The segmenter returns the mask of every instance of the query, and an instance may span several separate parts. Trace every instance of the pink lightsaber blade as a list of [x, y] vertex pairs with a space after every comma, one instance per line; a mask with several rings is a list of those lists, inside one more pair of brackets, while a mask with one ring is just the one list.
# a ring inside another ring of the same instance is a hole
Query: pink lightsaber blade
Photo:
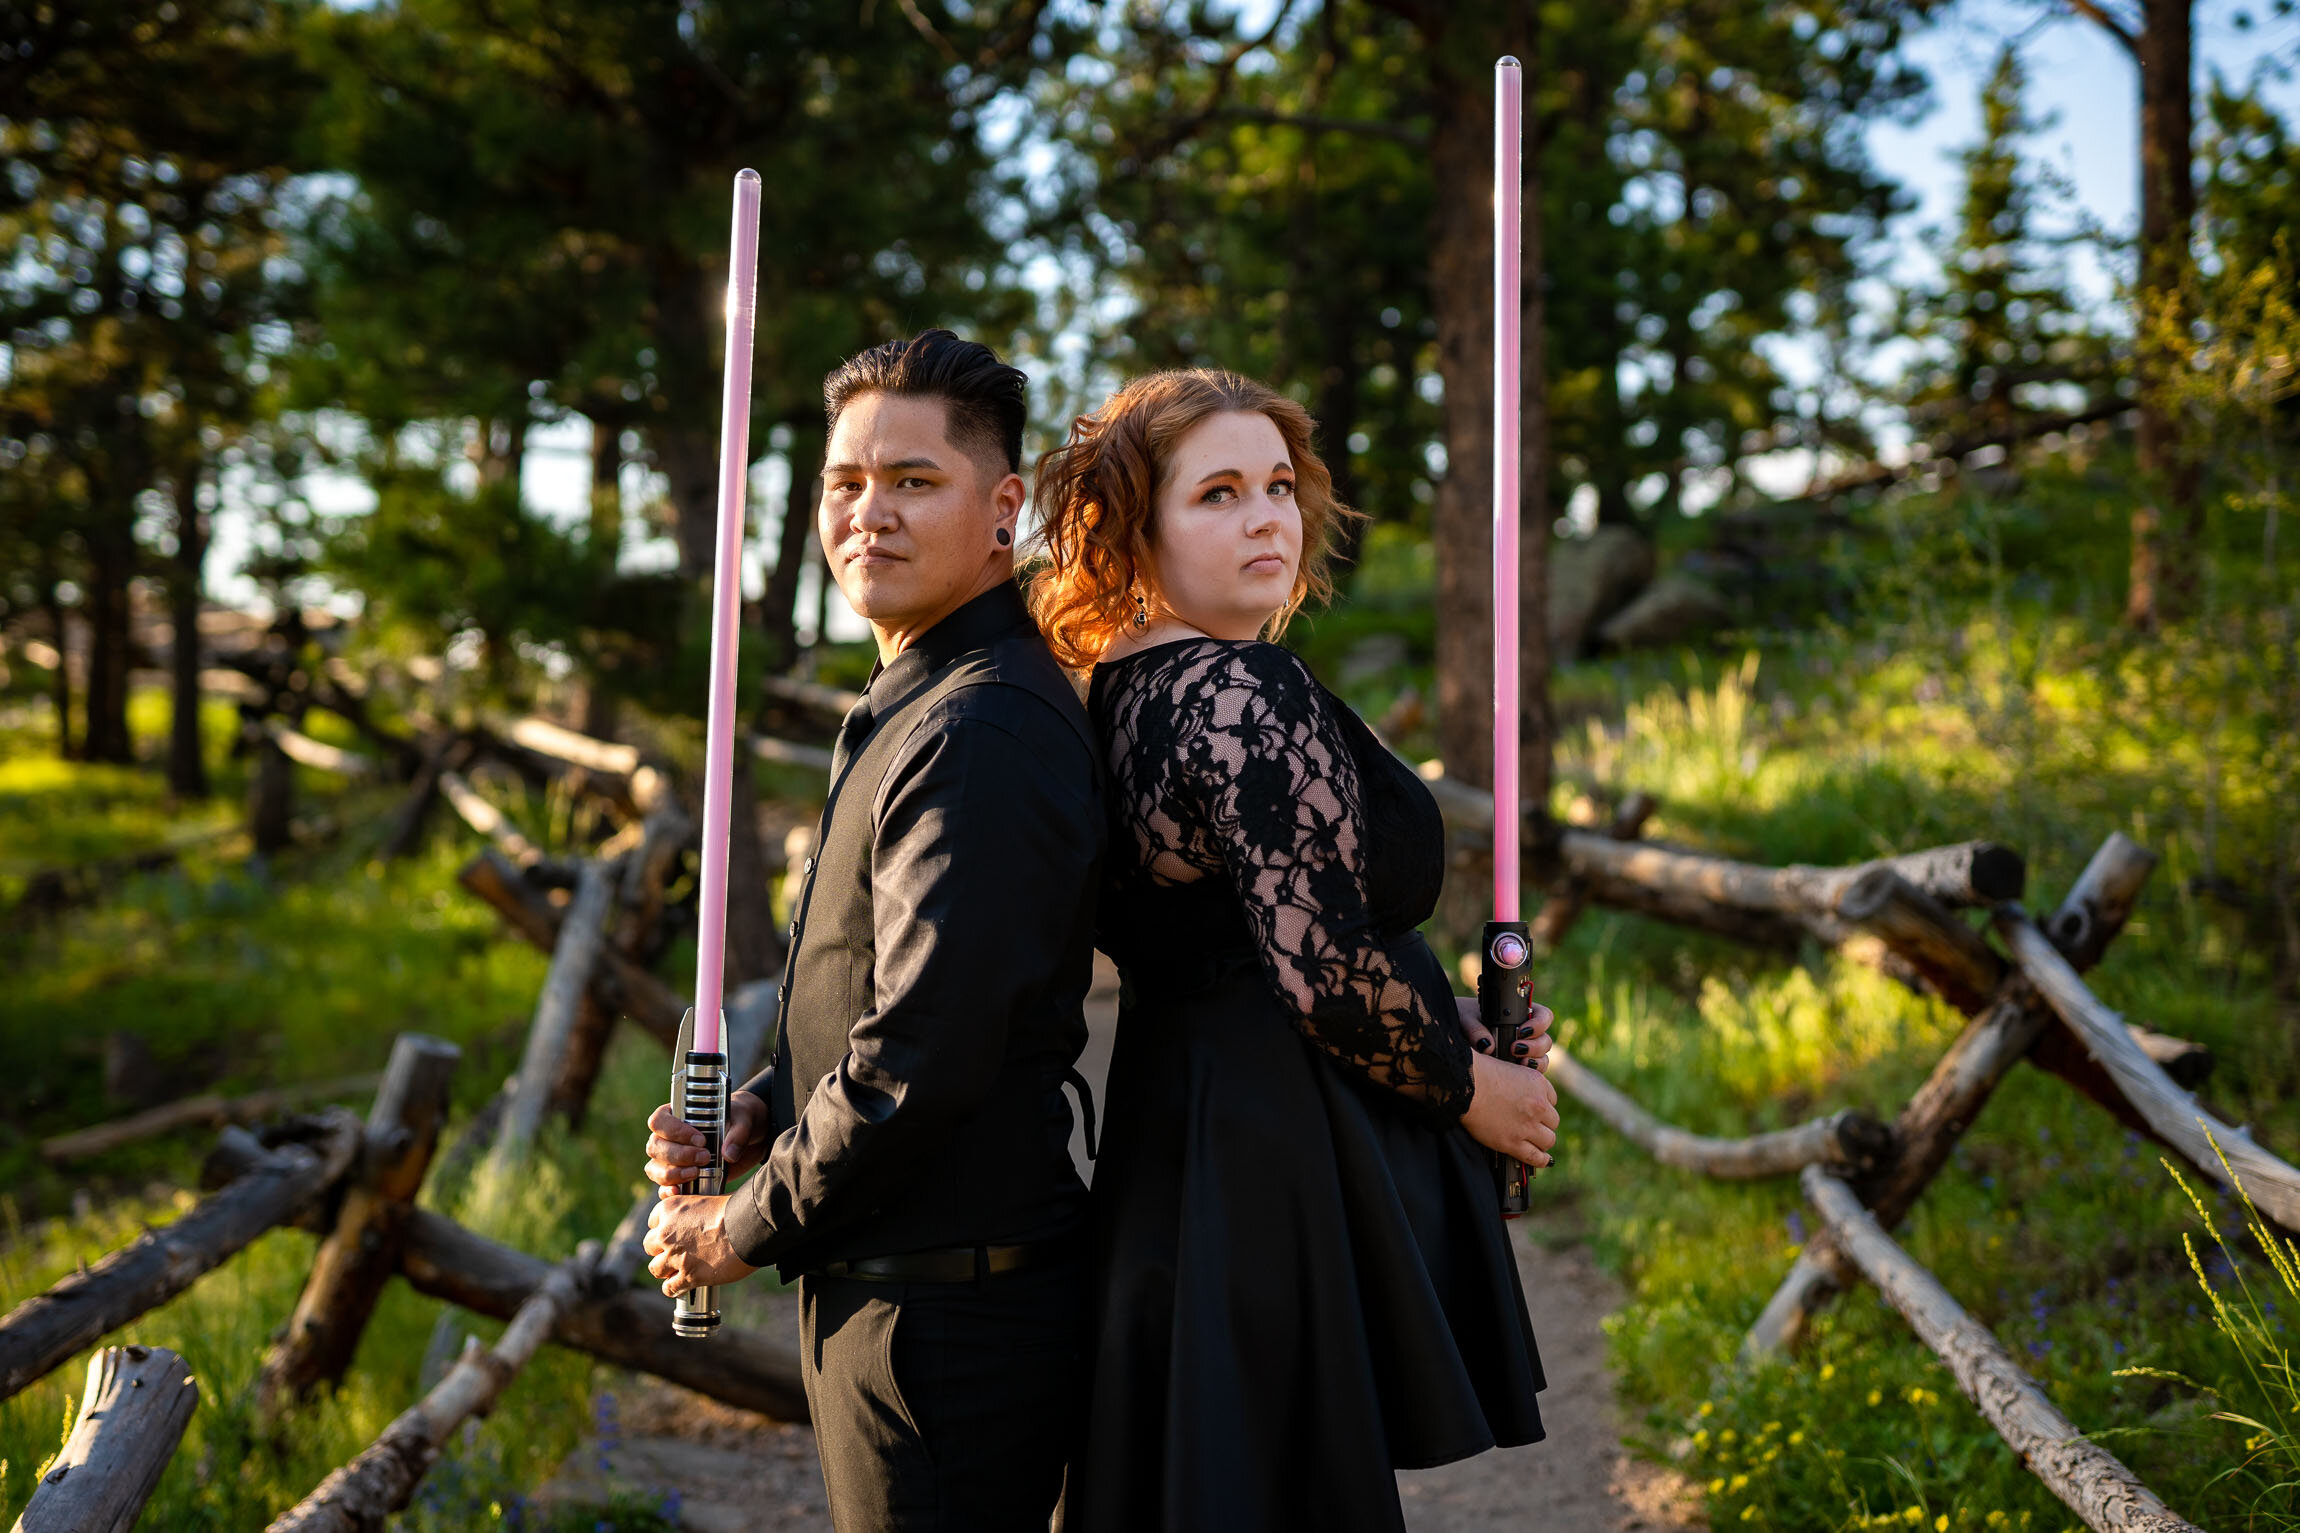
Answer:
[[711, 632], [711, 691], [708, 705], [703, 823], [701, 834], [694, 1049], [703, 1053], [720, 1053], [726, 918], [726, 896], [741, 594], [741, 557], [745, 528], [761, 180], [755, 170], [743, 169], [734, 180], [732, 245], [726, 307], [727, 330]]
[[1493, 551], [1493, 828], [1494, 919], [1515, 922], [1520, 913], [1520, 745], [1519, 590], [1521, 313], [1522, 71], [1516, 58], [1505, 56], [1495, 66], [1494, 310]]
[[[672, 1083], [674, 1114], [703, 1134], [707, 1159], [684, 1189], [688, 1195], [717, 1196], [725, 1190], [724, 1139], [730, 1081], [722, 1034], [726, 899], [741, 595], [741, 553], [744, 539], [761, 185], [757, 172], [746, 168], [735, 176], [732, 242], [726, 310], [727, 333], [711, 633], [711, 690], [707, 715], [704, 814], [700, 849], [698, 954], [694, 1004], [683, 1023]], [[675, 1335], [700, 1339], [714, 1334], [722, 1320], [711, 1287], [696, 1287], [675, 1297], [672, 1322]]]
[[[1522, 71], [1516, 58], [1505, 56], [1495, 66], [1494, 290], [1492, 631], [1493, 635], [1493, 918], [1485, 924], [1477, 994], [1481, 1019], [1493, 1036], [1496, 1057], [1514, 1063], [1514, 1044], [1530, 1030], [1530, 931], [1520, 917], [1520, 740], [1519, 595], [1522, 157]], [[1492, 1163], [1503, 1216], [1515, 1217], [1530, 1208], [1529, 1170], [1522, 1162], [1497, 1151]]]

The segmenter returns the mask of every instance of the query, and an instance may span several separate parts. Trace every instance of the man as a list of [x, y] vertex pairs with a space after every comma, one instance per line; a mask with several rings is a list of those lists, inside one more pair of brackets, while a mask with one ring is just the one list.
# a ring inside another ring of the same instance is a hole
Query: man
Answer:
[[646, 1245], [666, 1294], [733, 1281], [769, 1262], [801, 1283], [805, 1380], [834, 1521], [842, 1529], [1046, 1529], [1082, 1400], [1085, 1333], [1084, 1188], [1069, 1157], [1070, 1107], [1062, 1091], [1083, 1046], [1094, 898], [1105, 831], [1091, 731], [1075, 695], [1030, 621], [1013, 579], [1026, 379], [986, 347], [937, 330], [858, 354], [825, 380], [830, 426], [818, 527], [835, 579], [876, 636], [880, 658], [865, 696], [842, 725], [816, 846], [798, 882], [775, 1063], [731, 1099], [729, 1171], [765, 1156], [758, 1172], [723, 1199], [676, 1195], [702, 1155], [699, 1136], [661, 1107], [650, 1120], [649, 1176], [665, 1188]]

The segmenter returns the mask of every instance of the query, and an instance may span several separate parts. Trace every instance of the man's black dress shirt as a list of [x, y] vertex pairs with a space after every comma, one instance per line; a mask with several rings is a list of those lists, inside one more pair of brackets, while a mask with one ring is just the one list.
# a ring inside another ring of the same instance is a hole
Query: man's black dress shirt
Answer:
[[1081, 1003], [1090, 983], [1094, 902], [1105, 835], [1097, 757], [1084, 711], [1009, 583], [959, 608], [877, 672], [841, 734], [820, 830], [797, 892], [775, 1065], [747, 1086], [768, 1101], [775, 1138], [763, 1165], [730, 1196], [725, 1225], [736, 1254], [753, 1265], [777, 1264], [787, 1278], [833, 1261], [963, 1245], [1029, 1241], [1061, 1234], [1079, 1219], [1085, 1192], [1067, 1151], [1072, 1119], [1062, 1087], [1086, 1041]]

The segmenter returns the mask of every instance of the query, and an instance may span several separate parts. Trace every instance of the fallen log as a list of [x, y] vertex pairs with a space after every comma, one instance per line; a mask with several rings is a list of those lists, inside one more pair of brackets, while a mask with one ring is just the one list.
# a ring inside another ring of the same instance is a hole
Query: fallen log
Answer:
[[481, 794], [459, 771], [443, 770], [437, 776], [438, 789], [468, 826], [485, 838], [513, 863], [521, 868], [538, 866], [546, 860], [542, 850], [524, 837], [502, 812]]
[[2152, 1130], [2186, 1157], [2199, 1171], [2224, 1187], [2240, 1183], [2256, 1208], [2285, 1230], [2300, 1231], [2300, 1170], [2258, 1145], [2244, 1128], [2219, 1121], [2179, 1088], [2130, 1036], [2122, 1017], [2096, 998], [2066, 959], [2015, 906], [1998, 911], [1994, 921], [2024, 972], [2060, 1019], [2073, 1031]]
[[381, 1533], [389, 1516], [405, 1506], [455, 1430], [473, 1416], [486, 1414], [548, 1336], [577, 1295], [578, 1259], [550, 1270], [511, 1317], [511, 1322], [493, 1348], [482, 1349], [475, 1338], [467, 1338], [461, 1357], [436, 1387], [394, 1421], [371, 1446], [329, 1476], [298, 1505], [272, 1523], [267, 1533]]
[[[1858, 1183], [1862, 1200], [1888, 1230], [1901, 1220], [1948, 1159], [1955, 1145], [1988, 1101], [1997, 1083], [2027, 1054], [2050, 1020], [2032, 988], [2018, 972], [2007, 975], [1991, 1005], [1965, 1029], [1894, 1121], [1896, 1155]], [[1741, 1349], [1744, 1360], [1755, 1360], [1794, 1348], [1811, 1314], [1852, 1280], [1853, 1269], [1824, 1232], [1805, 1244], [1789, 1272], [1747, 1334]], [[2123, 836], [2111, 834], [2063, 900], [2062, 912], [2081, 905], [2091, 911], [2082, 961], [2094, 963], [2129, 911], [2157, 859]]]
[[470, 754], [469, 743], [458, 735], [442, 736], [425, 754], [407, 794], [395, 813], [377, 854], [381, 860], [392, 861], [412, 853], [420, 841], [432, 809], [440, 794], [441, 772], [460, 767]]
[[826, 748], [755, 734], [747, 737], [751, 751], [760, 760], [796, 766], [828, 773], [833, 766], [833, 753]]
[[293, 1144], [268, 1152], [261, 1163], [166, 1226], [146, 1229], [134, 1242], [22, 1303], [0, 1319], [0, 1399], [9, 1398], [105, 1335], [171, 1298], [272, 1227], [287, 1222], [347, 1172], [361, 1143], [360, 1125], [350, 1114], [336, 1111], [319, 1149]]
[[276, 716], [263, 720], [263, 731], [290, 760], [315, 769], [357, 780], [375, 776], [378, 765], [371, 759], [322, 742], [301, 733]]
[[[622, 1367], [646, 1372], [736, 1406], [790, 1421], [808, 1420], [798, 1358], [792, 1351], [754, 1332], [724, 1325], [706, 1346], [680, 1339], [671, 1330], [672, 1302], [653, 1289], [628, 1287], [617, 1281], [610, 1296], [582, 1298], [562, 1316], [553, 1341]], [[417, 1208], [406, 1225], [400, 1271], [414, 1289], [482, 1315], [508, 1319], [553, 1269], [547, 1262], [487, 1239], [436, 1213]]]
[[92, 1357], [78, 1414], [61, 1452], [38, 1481], [13, 1533], [124, 1533], [133, 1528], [178, 1445], [199, 1400], [198, 1387], [182, 1358], [167, 1349], [132, 1346], [102, 1348]]
[[761, 679], [757, 686], [766, 694], [813, 708], [836, 717], [844, 717], [861, 699], [861, 693], [799, 678], [777, 675], [770, 675]]
[[1929, 1347], [1948, 1364], [1956, 1383], [2038, 1479], [2098, 1533], [2201, 1533], [2176, 1515], [2113, 1455], [2085, 1438], [2054, 1406], [1990, 1333], [1963, 1310], [1945, 1288], [1888, 1236], [1845, 1183], [1814, 1165], [1803, 1172], [1802, 1187], [1842, 1250]]
[[318, 1385], [341, 1383], [384, 1286], [395, 1269], [399, 1229], [429, 1167], [448, 1108], [451, 1081], [462, 1051], [450, 1042], [410, 1032], [396, 1038], [389, 1064], [365, 1125], [361, 1174], [347, 1189], [333, 1225], [320, 1244], [288, 1325], [265, 1359], [255, 1387], [259, 1409], [267, 1414], [309, 1395]]
[[53, 1137], [41, 1143], [40, 1155], [56, 1164], [91, 1157], [121, 1146], [154, 1138], [187, 1127], [219, 1128], [227, 1124], [257, 1121], [303, 1105], [354, 1096], [376, 1089], [381, 1077], [373, 1072], [262, 1090], [234, 1096], [205, 1093], [162, 1104], [130, 1116]]
[[[457, 876], [463, 887], [495, 908], [520, 935], [544, 952], [554, 951], [564, 915], [500, 853], [489, 849], [464, 866]], [[675, 1045], [686, 1003], [661, 980], [621, 952], [609, 948], [601, 952], [590, 979], [591, 993], [610, 1009], [633, 1020], [669, 1048]]]
[[598, 739], [539, 718], [530, 717], [494, 725], [504, 738], [530, 751], [607, 776], [629, 777], [641, 767], [641, 752], [637, 747]]
[[1835, 914], [1853, 928], [1873, 936], [1910, 965], [1947, 1002], [1968, 1015], [1983, 1009], [1999, 986], [2005, 970], [2004, 960], [1972, 929], [1891, 866], [1876, 866], [1839, 888], [1834, 905]]
[[580, 869], [576, 894], [555, 938], [553, 955], [494, 1151], [497, 1165], [507, 1167], [524, 1157], [539, 1131], [590, 981], [603, 951], [616, 880], [610, 870], [588, 860]]
[[[1586, 882], [1567, 872], [1554, 881], [1529, 931], [1536, 951], [1555, 952], [1586, 906], [1589, 891]], [[1644, 824], [1659, 807], [1652, 795], [1634, 790], [1616, 806], [1605, 834], [1618, 841], [1634, 841], [1642, 835]]]
[[1792, 1174], [1807, 1165], [1825, 1163], [1867, 1168], [1891, 1152], [1892, 1130], [1865, 1113], [1853, 1108], [1791, 1128], [1731, 1140], [1700, 1136], [1661, 1122], [1622, 1092], [1558, 1047], [1549, 1058], [1548, 1074], [1557, 1085], [1662, 1164], [1723, 1179], [1750, 1179]]

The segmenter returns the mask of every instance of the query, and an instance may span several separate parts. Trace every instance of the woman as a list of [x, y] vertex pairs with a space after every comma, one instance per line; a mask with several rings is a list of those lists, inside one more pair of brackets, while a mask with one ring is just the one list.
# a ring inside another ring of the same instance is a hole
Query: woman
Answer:
[[[1300, 405], [1229, 372], [1160, 373], [1127, 385], [1038, 466], [1047, 566], [1032, 584], [1032, 608], [1060, 660], [1093, 670], [1089, 707], [1106, 748], [1112, 833], [1097, 938], [1126, 980], [1096, 1179], [1099, 1311], [1088, 1444], [1074, 1474], [1070, 1513], [1087, 1530], [1401, 1529], [1394, 1473], [1539, 1439], [1540, 1367], [1484, 1146], [1546, 1165], [1556, 1129], [1555, 1094], [1539, 1071], [1500, 1061], [1419, 934], [1443, 878], [1443, 829], [1428, 790], [1274, 638], [1307, 597], [1326, 594], [1326, 541], [1340, 515]], [[1547, 1053], [1547, 1012], [1539, 1007], [1528, 1063]]]

